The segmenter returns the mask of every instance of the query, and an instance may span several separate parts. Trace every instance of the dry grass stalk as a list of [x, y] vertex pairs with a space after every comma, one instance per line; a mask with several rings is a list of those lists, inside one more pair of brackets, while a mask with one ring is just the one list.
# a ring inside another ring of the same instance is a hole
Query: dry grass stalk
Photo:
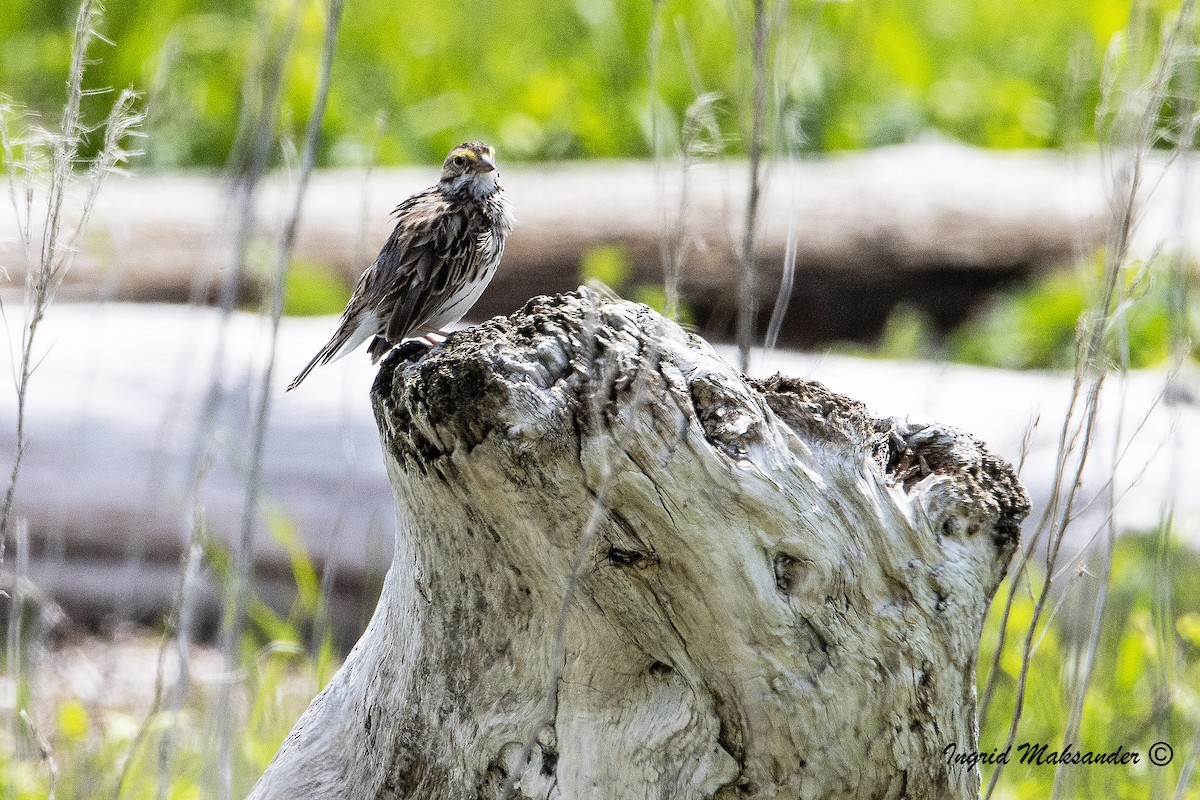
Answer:
[[[1020, 726], [1032, 656], [1040, 639], [1038, 632], [1054, 588], [1061, 546], [1073, 518], [1084, 469], [1095, 442], [1096, 421], [1102, 389], [1113, 367], [1110, 353], [1114, 337], [1119, 341], [1124, 318], [1123, 285], [1131, 236], [1137, 219], [1145, 161], [1156, 140], [1159, 115], [1182, 47], [1181, 24], [1190, 13], [1191, 0], [1185, 0], [1183, 14], [1168, 28], [1146, 79], [1141, 81], [1131, 64], [1118, 71], [1119, 55], [1138, 56], [1145, 37], [1135, 34], [1128, 51], [1122, 51], [1123, 40], [1115, 39], [1107, 61], [1099, 123], [1109, 151], [1117, 155], [1110, 192], [1110, 212], [1102, 290], [1094, 308], [1080, 319], [1077, 338], [1077, 362], [1072, 393], [1060, 432], [1051, 499], [1033, 536], [1027, 541], [1013, 574], [1000, 627], [1003, 632], [1019, 586], [1030, 578], [1026, 570], [1036, 548], [1045, 540], [1044, 563], [1045, 579], [1033, 594], [1033, 614], [1022, 641], [1022, 660], [1016, 688], [1016, 699], [1004, 748], [1013, 746]], [[980, 711], [980, 726], [985, 724], [996, 683], [1003, 639], [997, 647]], [[1093, 639], [1084, 663], [1089, 675], [1100, 630], [1093, 625]], [[994, 770], [984, 796], [991, 797], [1005, 766], [1002, 762]], [[1135, 24], [1146, 18], [1144, 6], [1137, 6], [1132, 17]], [[1098, 595], [1095, 614], [1103, 615], [1104, 589]], [[1078, 730], [1078, 720], [1069, 720], [1067, 736]], [[1076, 692], [1077, 704], [1086, 691], [1086, 681]], [[1060, 791], [1061, 774], [1056, 774], [1056, 791]], [[1100, 577], [1105, 584], [1109, 575], [1106, 569]]]
[[758, 207], [762, 191], [769, 76], [767, 69], [767, 54], [770, 23], [764, 0], [753, 0], [752, 62], [753, 80], [750, 135], [748, 151], [749, 163], [748, 189], [739, 259], [741, 270], [738, 297], [737, 338], [740, 371], [749, 372], [749, 360], [758, 308], [757, 294], [758, 278], [755, 241], [758, 227]]
[[[0, 565], [10, 530], [15, 495], [27, 442], [26, 429], [28, 386], [35, 368], [35, 336], [64, 278], [74, 263], [78, 244], [95, 208], [95, 202], [106, 177], [120, 169], [136, 152], [126, 149], [127, 140], [138, 135], [143, 116], [135, 109], [136, 94], [127, 90], [120, 93], [105, 122], [103, 143], [97, 156], [90, 162], [84, 183], [85, 197], [76, 222], [70, 225], [65, 207], [75, 171], [80, 164], [79, 147], [89, 128], [81, 117], [81, 102], [85, 92], [83, 84], [89, 44], [97, 35], [95, 27], [100, 11], [94, 0], [84, 0], [77, 15], [72, 60], [65, 104], [56, 133], [41, 131], [28, 138], [14, 139], [9, 124], [16, 108], [10, 103], [0, 103], [0, 132], [10, 199], [18, 224], [26, 270], [23, 331], [18, 354], [13, 358], [17, 365], [14, 381], [17, 394], [16, 449], [0, 514]], [[40, 241], [34, 243], [33, 216], [42, 210], [35, 200], [37, 151], [48, 147], [50, 151], [48, 185], [45, 192]]]
[[[283, 310], [284, 288], [296, 240], [304, 198], [315, 165], [321, 129], [328, 97], [344, 0], [330, 0], [327, 16], [320, 71], [312, 110], [307, 123], [295, 196], [278, 248], [271, 298], [270, 315], [271, 322], [268, 357], [261, 378], [252, 431], [252, 446], [239, 537], [234, 552], [232, 584], [223, 640], [227, 668], [232, 669], [236, 663], [249, 600], [254, 534], [259, 516], [259, 501], [262, 490], [262, 465], [273, 394], [272, 388], [280, 322]], [[220, 734], [219, 797], [228, 800], [233, 797], [232, 772], [232, 751], [233, 733], [230, 715], [226, 712]], [[232, 708], [232, 684], [227, 682], [220, 693], [218, 706], [227, 711]]]

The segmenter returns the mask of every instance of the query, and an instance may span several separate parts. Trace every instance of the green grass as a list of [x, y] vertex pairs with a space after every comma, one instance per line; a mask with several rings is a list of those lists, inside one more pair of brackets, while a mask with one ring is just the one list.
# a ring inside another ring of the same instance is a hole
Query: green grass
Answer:
[[[1200, 588], [1200, 555], [1174, 542], [1167, 560], [1158, 558], [1158, 536], [1130, 534], [1118, 541], [1095, 671], [1086, 700], [1079, 749], [1108, 752], [1119, 746], [1141, 752], [1141, 765], [1079, 767], [1064, 797], [1145, 798], [1159, 781], [1172, 793], [1200, 725]], [[331, 676], [337, 662], [327, 644], [314, 652], [301, 643], [302, 621], [320, 601], [311, 566], [292, 540], [286, 546], [296, 562], [300, 588], [296, 609], [282, 619], [257, 602], [243, 645], [245, 671], [236, 725], [245, 732], [237, 752], [235, 788], [239, 794], [249, 790], [303, 710]], [[99, 713], [66, 696], [45, 714], [51, 728], [44, 730], [59, 770], [57, 797], [112, 796], [145, 712], [134, 708]], [[212, 740], [215, 685], [200, 683], [176, 718], [156, 718], [130, 766], [124, 798], [155, 798], [160, 779], [167, 781], [170, 799], [211, 796]], [[1069, 681], [1086, 640], [1094, 578], [1069, 588], [1067, 598], [1041, 632], [1032, 660], [1025, 709], [1016, 742], [1049, 743], [1051, 751], [1060, 749], [1069, 706]], [[1020, 665], [1020, 644], [1032, 613], [1032, 602], [1022, 590], [1013, 606], [991, 714], [980, 734], [979, 747], [986, 752], [1002, 746], [1006, 738]], [[30, 800], [46, 798], [50, 787], [48, 771], [24, 736], [22, 748], [0, 748], [0, 797]], [[1011, 764], [1003, 774], [996, 798], [1049, 798], [1054, 778], [1054, 767]], [[981, 693], [998, 639], [1005, 586], [989, 614], [982, 640], [979, 681]], [[1175, 749], [1175, 760], [1162, 769], [1146, 764], [1146, 749], [1155, 741], [1166, 741]], [[158, 748], [169, 729], [178, 737], [178, 751], [166, 775], [159, 770]], [[1200, 798], [1200, 784], [1180, 795], [1189, 800]], [[285, 523], [274, 520], [276, 535], [288, 539]], [[1169, 608], [1155, 600], [1169, 595]], [[984, 767], [985, 787], [992, 768]]]
[[[296, 593], [293, 606], [282, 616], [257, 597], [250, 598], [248, 624], [240, 644], [238, 683], [233, 720], [219, 719], [217, 698], [220, 676], [213, 668], [220, 655], [209, 650], [205, 669], [192, 664], [193, 680], [182, 708], [172, 714], [165, 702], [156, 713], [132, 696], [124, 707], [108, 707], [108, 698], [100, 698], [101, 707], [90, 706], [81, 698], [64, 691], [66, 683], [55, 682], [56, 699], [50, 704], [34, 701], [52, 687], [27, 682], [31, 667], [30, 652], [25, 653], [24, 679], [17, 693], [22, 707], [35, 709], [31, 715], [57, 769], [57, 781], [52, 780], [48, 759], [41, 758], [30, 727], [8, 711], [0, 713], [0, 799], [45, 800], [53, 785], [56, 796], [67, 798], [117, 797], [123, 773], [126, 779], [119, 797], [151, 800], [165, 784], [168, 799], [213, 797], [217, 726], [232, 725], [235, 732], [234, 795], [244, 796], [264, 770], [302, 712], [334, 674], [340, 662], [327, 629], [312, 641], [324, 605], [319, 575], [289, 520], [268, 506], [266, 523], [274, 541], [289, 557]], [[225, 548], [209, 541], [204, 558], [220, 583], [231, 581], [231, 556]], [[142, 645], [158, 647], [163, 634], [145, 630]], [[154, 675], [146, 675], [146, 694], [151, 693]], [[104, 664], [79, 664], [84, 669], [104, 669]], [[144, 724], [145, 736], [137, 741]]]
[[[58, 772], [56, 795], [61, 798], [115, 797], [127, 760], [131, 759], [122, 798], [156, 798], [160, 780], [169, 786], [168, 798], [212, 797], [216, 725], [229, 723], [215, 718], [217, 683], [211, 674], [196, 683], [178, 714], [159, 713], [151, 722], [139, 747], [135, 747], [136, 736], [146, 717], [145, 707], [94, 708], [73, 697], [66, 697], [37, 715], [41, 734], [46, 738]], [[260, 775], [302, 711], [328, 681], [336, 664], [325, 647], [316, 657], [297, 639], [279, 639], [264, 645], [258, 634], [248, 634], [243, 644], [245, 669], [241, 681], [233, 726], [242, 733], [234, 764], [235, 795], [243, 797]], [[27, 728], [21, 722], [18, 745], [0, 747], [0, 797], [22, 800], [45, 800], [52, 785], [47, 762], [40, 759]], [[160, 760], [161, 748], [169, 735], [174, 741], [173, 757], [164, 765]]]
[[[1165, 570], [1156, 555], [1160, 543], [1156, 535], [1126, 535], [1116, 544], [1110, 588], [1092, 680], [1085, 701], [1078, 751], [1110, 752], [1119, 746], [1140, 752], [1141, 763], [1122, 766], [1077, 766], [1066, 797], [1146, 798], [1152, 796], [1151, 787], [1161, 785], [1171, 797], [1200, 727], [1200, 586], [1194, 578], [1200, 568], [1200, 555], [1174, 542]], [[1060, 750], [1071, 700], [1070, 683], [1086, 645], [1096, 578], [1083, 577], [1083, 585], [1071, 588], [1057, 615], [1043, 630], [1032, 658], [1024, 711], [1016, 742], [1048, 743], [1050, 750]], [[980, 733], [979, 750], [1001, 749], [1006, 741], [1021, 663], [1020, 646], [1032, 615], [1032, 600], [1019, 594], [1010, 616], [992, 713]], [[1015, 747], [995, 797], [1030, 798], [1051, 797], [1055, 767], [1017, 764]], [[998, 637], [1003, 604], [999, 599], [991, 608], [982, 641], [979, 682], [981, 697]], [[1173, 747], [1176, 757], [1164, 768], [1148, 763], [1147, 747], [1161, 740]], [[1180, 797], [1200, 799], [1200, 784], [1194, 782]], [[1156, 598], [1170, 595], [1169, 608], [1156, 604]], [[985, 788], [992, 768], [983, 767]]]

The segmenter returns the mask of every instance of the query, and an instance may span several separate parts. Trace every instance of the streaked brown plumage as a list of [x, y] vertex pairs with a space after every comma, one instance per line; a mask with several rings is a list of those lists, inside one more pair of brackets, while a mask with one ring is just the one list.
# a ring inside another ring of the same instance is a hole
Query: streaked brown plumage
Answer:
[[288, 386], [288, 391], [299, 385], [314, 367], [338, 359], [372, 337], [368, 350], [373, 364], [404, 338], [437, 332], [459, 321], [475, 302], [493, 276], [514, 221], [511, 205], [504, 195], [496, 171], [493, 148], [481, 142], [467, 142], [453, 149], [445, 160], [438, 184], [405, 200], [396, 210], [397, 225], [374, 262], [361, 276], [334, 335]]

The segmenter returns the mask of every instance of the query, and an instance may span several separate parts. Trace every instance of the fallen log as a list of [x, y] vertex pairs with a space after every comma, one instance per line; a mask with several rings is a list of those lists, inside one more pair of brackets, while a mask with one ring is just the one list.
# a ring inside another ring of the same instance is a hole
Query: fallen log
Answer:
[[[1068, 262], [1102, 243], [1107, 217], [1099, 161], [1072, 164], [1057, 154], [997, 154], [946, 144], [927, 144], [772, 166], [761, 202], [759, 247], [762, 330], [778, 291], [790, 235], [794, 243], [793, 313], [786, 318], [779, 342], [797, 347], [844, 339], [866, 341], [879, 331], [891, 309], [900, 301], [925, 310], [944, 329], [962, 320], [987, 292]], [[596, 246], [619, 246], [629, 258], [632, 269], [620, 291], [629, 295], [638, 284], [662, 284], [664, 248], [681, 248], [687, 264], [682, 276], [683, 298], [707, 336], [721, 338], [731, 329], [738, 273], [736, 257], [745, 200], [745, 165], [735, 162], [699, 164], [691, 170], [684, 199], [680, 169], [668, 160], [658, 178], [650, 163], [614, 162], [535, 166], [502, 164], [504, 183], [517, 208], [518, 226], [509, 240], [503, 267], [474, 310], [473, 320], [511, 311], [532, 294], [570, 291], [580, 282], [581, 261]], [[153, 176], [111, 181], [101, 198], [67, 288], [71, 298], [177, 302], [215, 297], [233, 262], [233, 223], [244, 211], [229, 209], [224, 185], [213, 177]], [[328, 269], [352, 285], [391, 230], [390, 210], [406, 196], [431, 184], [436, 174], [432, 168], [376, 171], [368, 177], [349, 171], [316, 174], [305, 202], [296, 258]], [[253, 301], [262, 291], [261, 251], [281, 232], [291, 190], [285, 179], [265, 181], [250, 211], [258, 223], [250, 273], [242, 277], [242, 300]], [[0, 215], [0, 265], [7, 269], [10, 285], [22, 286], [23, 275], [11, 215]]]
[[979, 772], [947, 763], [944, 750], [975, 750], [975, 659], [984, 614], [1014, 551], [1028, 502], [1010, 467], [968, 435], [948, 428], [872, 418], [861, 404], [800, 379], [739, 377], [707, 344], [641, 306], [581, 292], [530, 301], [519, 313], [453, 334], [442, 346], [404, 345], [384, 362], [370, 394], [399, 513], [395, 555], [375, 616], [342, 668], [302, 717], [251, 794], [251, 798], [493, 798], [976, 797]]
[[[145, 304], [58, 304], [44, 320], [44, 341], [53, 343], [31, 383], [27, 424], [30, 443], [16, 496], [16, 514], [30, 523], [30, 577], [77, 623], [100, 630], [127, 616], [153, 623], [172, 603], [192, 509], [188, 459], [196, 448], [200, 409], [211, 378], [219, 313], [215, 309]], [[374, 421], [362, 398], [375, 372], [363, 353], [313, 373], [303, 393], [282, 394], [287, 381], [328, 338], [334, 318], [285, 318], [278, 343], [277, 401], [272, 417], [262, 480], [276, 518], [286, 520], [320, 572], [335, 570], [331, 599], [340, 644], [347, 650], [358, 638], [372, 611], [393, 549], [394, 509]], [[964, 365], [866, 360], [828, 354], [754, 351], [752, 375], [806, 375], [863, 402], [876, 413], [951, 424], [983, 437], [993, 452], [1022, 465], [1021, 478], [1031, 497], [1035, 517], [1052, 507], [1060, 423], [1071, 404], [1072, 374], [992, 370]], [[1197, 462], [1168, 456], [1200, 446], [1200, 407], [1162, 401], [1167, 373], [1147, 369], [1105, 384], [1095, 425], [1095, 441], [1115, 444], [1093, 449], [1085, 468], [1062, 559], [1073, 559], [1110, 525], [1119, 533], [1157, 529], [1165, 503], [1174, 502], [1178, 520], [1200, 516], [1200, 497], [1172, 494], [1172, 486], [1200, 485]], [[243, 469], [248, 457], [247, 405], [268, 350], [269, 329], [251, 314], [237, 313], [230, 322], [229, 340], [239, 342], [218, 370], [231, 397], [213, 420], [215, 460], [204, 481], [202, 499], [208, 528], [217, 543], [236, 539], [245, 492]], [[256, 533], [256, 591], [283, 615], [293, 606], [295, 582], [289, 557], [262, 525]], [[14, 452], [15, 392], [0, 394], [0, 454]], [[199, 596], [198, 618], [211, 630], [220, 622], [219, 590], [214, 582]], [[9, 336], [19, 342], [21, 315], [8, 314]], [[1191, 548], [1200, 541], [1186, 525], [1178, 531]], [[1121, 501], [1113, 507], [1105, 501], [1110, 492]], [[0, 456], [0, 471], [12, 467]]]

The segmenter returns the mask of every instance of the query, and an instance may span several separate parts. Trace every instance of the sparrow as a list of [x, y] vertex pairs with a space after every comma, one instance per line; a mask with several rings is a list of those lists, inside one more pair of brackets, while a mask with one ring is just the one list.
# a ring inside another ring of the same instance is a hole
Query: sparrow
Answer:
[[373, 364], [405, 338], [440, 333], [463, 318], [493, 278], [515, 221], [513, 210], [501, 186], [496, 166], [494, 148], [482, 142], [466, 142], [452, 149], [446, 157], [438, 184], [405, 200], [395, 210], [396, 226], [374, 262], [363, 272], [342, 315], [336, 332], [287, 387], [288, 392], [298, 386], [316, 366], [337, 360], [371, 338], [367, 350]]

